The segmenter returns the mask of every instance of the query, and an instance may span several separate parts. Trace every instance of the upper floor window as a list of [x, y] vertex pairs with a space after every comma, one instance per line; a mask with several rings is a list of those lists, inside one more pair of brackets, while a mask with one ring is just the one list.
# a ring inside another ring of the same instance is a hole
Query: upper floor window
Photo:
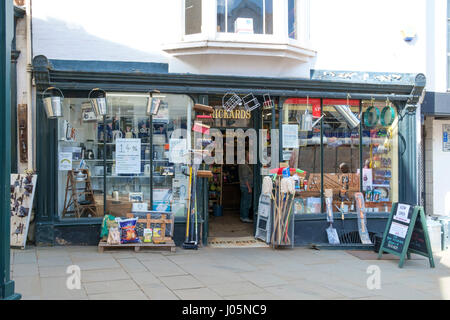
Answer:
[[450, 89], [450, 0], [447, 0], [447, 44], [447, 87], [449, 91]]
[[288, 32], [289, 38], [298, 40], [298, 34], [297, 25], [298, 21], [297, 16], [297, 9], [298, 1], [296, 0], [288, 0]]
[[217, 0], [217, 32], [239, 33], [246, 34], [273, 34], [273, 0]]
[[201, 33], [202, 23], [202, 0], [185, 0], [185, 34], [188, 35], [194, 34]]

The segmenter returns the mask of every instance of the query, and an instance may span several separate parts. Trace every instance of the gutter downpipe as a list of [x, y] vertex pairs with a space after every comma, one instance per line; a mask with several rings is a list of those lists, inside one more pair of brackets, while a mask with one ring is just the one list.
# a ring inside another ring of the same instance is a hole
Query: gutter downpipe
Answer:
[[28, 108], [27, 107], [28, 135], [29, 146], [28, 149], [28, 158], [27, 169], [31, 170], [35, 169], [34, 152], [35, 146], [34, 123], [34, 116], [33, 101], [32, 64], [32, 48], [31, 15], [31, 0], [26, 0], [26, 63], [27, 74], [26, 78], [27, 86], [27, 97], [26, 97]]

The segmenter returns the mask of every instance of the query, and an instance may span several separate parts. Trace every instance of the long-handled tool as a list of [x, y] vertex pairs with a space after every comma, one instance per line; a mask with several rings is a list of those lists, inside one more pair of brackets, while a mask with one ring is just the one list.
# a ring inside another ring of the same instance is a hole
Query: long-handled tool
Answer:
[[329, 226], [326, 230], [329, 243], [335, 245], [336, 245], [340, 244], [339, 237], [335, 228], [333, 228], [333, 224], [334, 220], [332, 204], [333, 200], [333, 193], [332, 189], [326, 189], [325, 192], [326, 209], [327, 215], [327, 222], [329, 222]]
[[186, 249], [198, 249], [198, 245], [194, 241], [190, 241], [190, 234], [192, 234], [190, 231], [190, 218], [191, 214], [192, 196], [192, 183], [193, 173], [192, 166], [190, 166], [189, 169], [189, 179], [188, 200], [187, 213], [186, 230], [186, 234], [185, 241], [183, 244], [183, 248]]

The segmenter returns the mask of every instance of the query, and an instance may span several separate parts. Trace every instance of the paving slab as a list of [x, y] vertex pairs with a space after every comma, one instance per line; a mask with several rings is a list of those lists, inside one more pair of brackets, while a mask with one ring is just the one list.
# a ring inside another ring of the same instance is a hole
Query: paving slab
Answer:
[[140, 286], [143, 285], [160, 285], [161, 281], [154, 275], [149, 271], [146, 270], [145, 272], [135, 272], [127, 274]]
[[127, 280], [131, 279], [130, 275], [125, 271], [121, 268], [117, 268], [115, 269], [93, 270], [86, 270], [81, 272], [81, 281], [86, 283], [89, 282], [99, 282], [106, 281], [123, 280]]
[[145, 294], [150, 300], [179, 300], [179, 297], [169, 289], [163, 285], [159, 285], [142, 285], [141, 288], [142, 290]]
[[182, 276], [160, 277], [161, 282], [170, 289], [172, 290], [183, 289], [188, 289], [201, 288], [206, 286], [191, 275], [184, 275]]
[[16, 264], [12, 265], [11, 269], [13, 272], [13, 277], [15, 278], [20, 277], [24, 277], [37, 276], [39, 273], [37, 264]]
[[193, 289], [188, 289], [174, 290], [174, 293], [182, 300], [222, 300], [224, 299], [210, 289], [208, 288], [195, 288]]
[[113, 292], [109, 293], [94, 294], [88, 295], [89, 300], [148, 300], [148, 297], [140, 290], [134, 290], [132, 291]]
[[53, 257], [41, 257], [37, 260], [37, 264], [41, 267], [61, 266], [68, 266], [73, 265], [72, 259], [68, 256], [55, 256], [57, 257], [51, 256]]
[[149, 260], [141, 261], [144, 266], [151, 272], [155, 275], [159, 277], [164, 276], [170, 276], [185, 275], [188, 273], [182, 269], [176, 264], [166, 259], [167, 260]]
[[39, 266], [39, 273], [40, 277], [44, 278], [49, 277], [67, 277], [70, 275], [66, 273], [67, 271], [67, 266], [60, 266], [56, 265], [58, 266], [47, 266], [43, 267]]
[[247, 294], [257, 294], [266, 293], [266, 291], [258, 287], [252, 283], [248, 281], [242, 281], [240, 282], [236, 282], [210, 285], [209, 287], [219, 295], [223, 297]]
[[103, 293], [109, 293], [127, 291], [139, 290], [139, 288], [133, 280], [128, 279], [124, 280], [105, 281], [95, 282], [88, 282], [82, 283], [88, 295], [98, 294]]
[[41, 276], [41, 298], [47, 300], [47, 299], [54, 300], [83, 300], [88, 298], [82, 284], [80, 289], [75, 289], [71, 290], [67, 288], [67, 277], [52, 277], [42, 278]]
[[22, 277], [14, 278], [15, 284], [15, 291], [21, 294], [23, 298], [27, 298], [33, 300], [33, 297], [39, 297], [41, 294], [41, 280], [39, 276], [35, 275], [36, 276], [26, 277]]
[[126, 270], [128, 273], [143, 272], [147, 271], [147, 269], [138, 259], [133, 257], [134, 258], [124, 258], [116, 259], [125, 271]]

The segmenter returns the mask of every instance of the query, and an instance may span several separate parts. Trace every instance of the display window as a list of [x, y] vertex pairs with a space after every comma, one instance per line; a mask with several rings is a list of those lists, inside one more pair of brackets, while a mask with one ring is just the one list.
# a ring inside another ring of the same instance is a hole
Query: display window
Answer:
[[299, 215], [308, 214], [319, 214], [324, 212], [324, 193], [333, 195], [332, 207], [334, 212], [353, 213], [357, 210], [354, 198], [355, 192], [363, 192], [366, 202], [366, 211], [371, 212], [390, 212], [392, 202], [398, 201], [398, 160], [397, 109], [389, 102], [336, 99], [288, 98], [284, 101], [282, 115], [282, 161], [290, 166], [303, 170], [307, 173], [298, 178], [294, 212]]
[[[294, 210], [296, 214], [321, 213], [321, 191], [320, 186], [321, 164], [321, 134], [320, 123], [313, 124], [321, 117], [321, 99], [296, 98], [286, 99], [283, 105], [283, 144], [282, 161], [290, 161], [290, 166], [306, 171], [306, 175], [299, 180], [297, 186], [298, 190], [294, 206]], [[286, 135], [285, 131], [286, 129], [298, 134], [297, 138], [293, 135]], [[293, 141], [286, 141], [287, 138]]]
[[[144, 212], [153, 210], [173, 212], [177, 215], [184, 216], [185, 196], [181, 193], [188, 188], [188, 182], [181, 169], [184, 163], [184, 158], [178, 155], [182, 149], [188, 149], [191, 110], [194, 102], [187, 96], [166, 94], [156, 97], [159, 101], [159, 110], [151, 119], [146, 112], [148, 100], [148, 94], [118, 93], [107, 93], [108, 114], [104, 118], [95, 116], [87, 99], [75, 98], [65, 98], [64, 118], [58, 120], [58, 211], [62, 219], [72, 218], [76, 219], [102, 217], [105, 213], [123, 217], [132, 212]], [[185, 129], [174, 136], [173, 132], [178, 129]]]
[[362, 175], [362, 190], [365, 196], [366, 204], [366, 208], [371, 212], [388, 212], [391, 208], [393, 202], [398, 202], [398, 117], [397, 110], [393, 105], [388, 102], [374, 101], [362, 101], [362, 116], [363, 120], [362, 143], [362, 158], [363, 162]]

